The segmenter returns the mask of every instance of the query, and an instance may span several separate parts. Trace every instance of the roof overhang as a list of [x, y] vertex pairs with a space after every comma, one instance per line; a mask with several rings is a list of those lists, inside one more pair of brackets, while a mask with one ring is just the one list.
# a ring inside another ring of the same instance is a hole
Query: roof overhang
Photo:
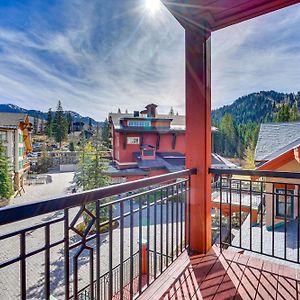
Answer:
[[158, 133], [163, 134], [179, 132], [185, 132], [185, 129], [177, 129], [167, 128], [151, 127], [147, 128], [141, 127], [125, 127], [121, 128], [115, 128], [116, 132], [136, 133]]
[[169, 122], [173, 120], [172, 118], [167, 118], [151, 117], [136, 117], [133, 116], [129, 117], [122, 117], [118, 120], [125, 120], [142, 121], [164, 121]]
[[220, 0], [162, 0], [163, 3], [184, 28], [200, 28], [210, 32], [238, 23], [257, 17], [300, 2], [300, 0]]
[[[256, 168], [256, 170], [261, 171], [274, 171], [288, 163], [292, 161], [292, 160], [296, 160], [299, 164], [300, 162], [300, 160], [298, 160], [299, 156], [299, 147], [295, 147], [297, 148], [290, 149], [284, 153], [268, 161]], [[252, 180], [256, 180], [260, 178], [256, 176], [252, 176], [251, 178]]]
[[16, 125], [0, 125], [0, 131], [15, 130], [19, 129], [18, 128], [18, 126]]

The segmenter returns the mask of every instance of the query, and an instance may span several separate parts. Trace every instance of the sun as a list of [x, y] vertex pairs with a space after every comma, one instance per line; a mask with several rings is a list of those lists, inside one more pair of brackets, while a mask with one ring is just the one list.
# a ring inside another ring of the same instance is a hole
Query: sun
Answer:
[[145, 6], [146, 8], [151, 14], [155, 14], [161, 7], [161, 1], [159, 0], [145, 0]]

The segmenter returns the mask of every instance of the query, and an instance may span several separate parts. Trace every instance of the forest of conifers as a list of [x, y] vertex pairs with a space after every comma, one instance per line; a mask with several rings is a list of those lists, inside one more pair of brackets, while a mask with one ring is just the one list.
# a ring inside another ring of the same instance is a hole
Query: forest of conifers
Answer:
[[217, 127], [218, 131], [214, 133], [213, 140], [213, 151], [227, 157], [244, 158], [247, 152], [249, 153], [254, 152], [261, 123], [280, 122], [292, 122], [299, 121], [300, 117], [298, 108], [300, 105], [300, 92], [296, 93], [280, 93], [273, 91], [262, 91], [257, 93], [253, 93], [239, 98], [230, 105], [227, 105], [212, 111], [212, 124]]

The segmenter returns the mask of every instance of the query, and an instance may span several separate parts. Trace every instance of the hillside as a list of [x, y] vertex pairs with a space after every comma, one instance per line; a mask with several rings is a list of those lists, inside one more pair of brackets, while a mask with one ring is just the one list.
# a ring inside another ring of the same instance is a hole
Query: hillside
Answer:
[[289, 94], [281, 93], [274, 91], [261, 91], [261, 92], [249, 94], [250, 95], [243, 96], [234, 101], [232, 104], [221, 107], [212, 111], [212, 115], [213, 121], [218, 125], [225, 113], [231, 114], [237, 124], [244, 124], [252, 122], [260, 123], [265, 122], [271, 121], [274, 115], [278, 110], [279, 106], [283, 103], [288, 103], [291, 107], [296, 100], [300, 108], [300, 91], [296, 94], [291, 93]]
[[[43, 112], [38, 110], [28, 110], [13, 104], [0, 104], [0, 112], [20, 113], [25, 113], [32, 117], [37, 117], [37, 118], [46, 120], [47, 116], [47, 112]], [[75, 122], [77, 121], [85, 123], [85, 124], [89, 124], [90, 118], [91, 120], [93, 125], [97, 125], [97, 121], [89, 117], [80, 115], [79, 113], [72, 111], [65, 111], [65, 114], [70, 113], [72, 117]]]

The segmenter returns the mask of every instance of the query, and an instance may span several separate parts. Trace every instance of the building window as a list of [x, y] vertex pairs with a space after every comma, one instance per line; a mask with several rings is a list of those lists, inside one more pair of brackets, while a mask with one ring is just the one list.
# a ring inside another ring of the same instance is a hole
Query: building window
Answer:
[[7, 132], [0, 132], [0, 141], [5, 142], [7, 142]]
[[[276, 216], [281, 217], [293, 218], [294, 212], [294, 190], [287, 190], [287, 194], [285, 196], [285, 189], [276, 189]], [[286, 199], [287, 203], [285, 205], [285, 201]]]
[[133, 127], [151, 127], [151, 121], [128, 121], [128, 126]]
[[143, 150], [143, 155], [146, 156], [153, 156], [154, 154], [154, 150]]
[[140, 142], [140, 141], [139, 137], [128, 137], [127, 140], [127, 144], [139, 144]]
[[23, 164], [23, 160], [19, 161], [19, 167], [18, 165], [20, 171], [21, 170], [22, 170], [24, 165]]
[[23, 156], [24, 152], [24, 148], [22, 147], [21, 146], [18, 150], [18, 153], [19, 157]]

